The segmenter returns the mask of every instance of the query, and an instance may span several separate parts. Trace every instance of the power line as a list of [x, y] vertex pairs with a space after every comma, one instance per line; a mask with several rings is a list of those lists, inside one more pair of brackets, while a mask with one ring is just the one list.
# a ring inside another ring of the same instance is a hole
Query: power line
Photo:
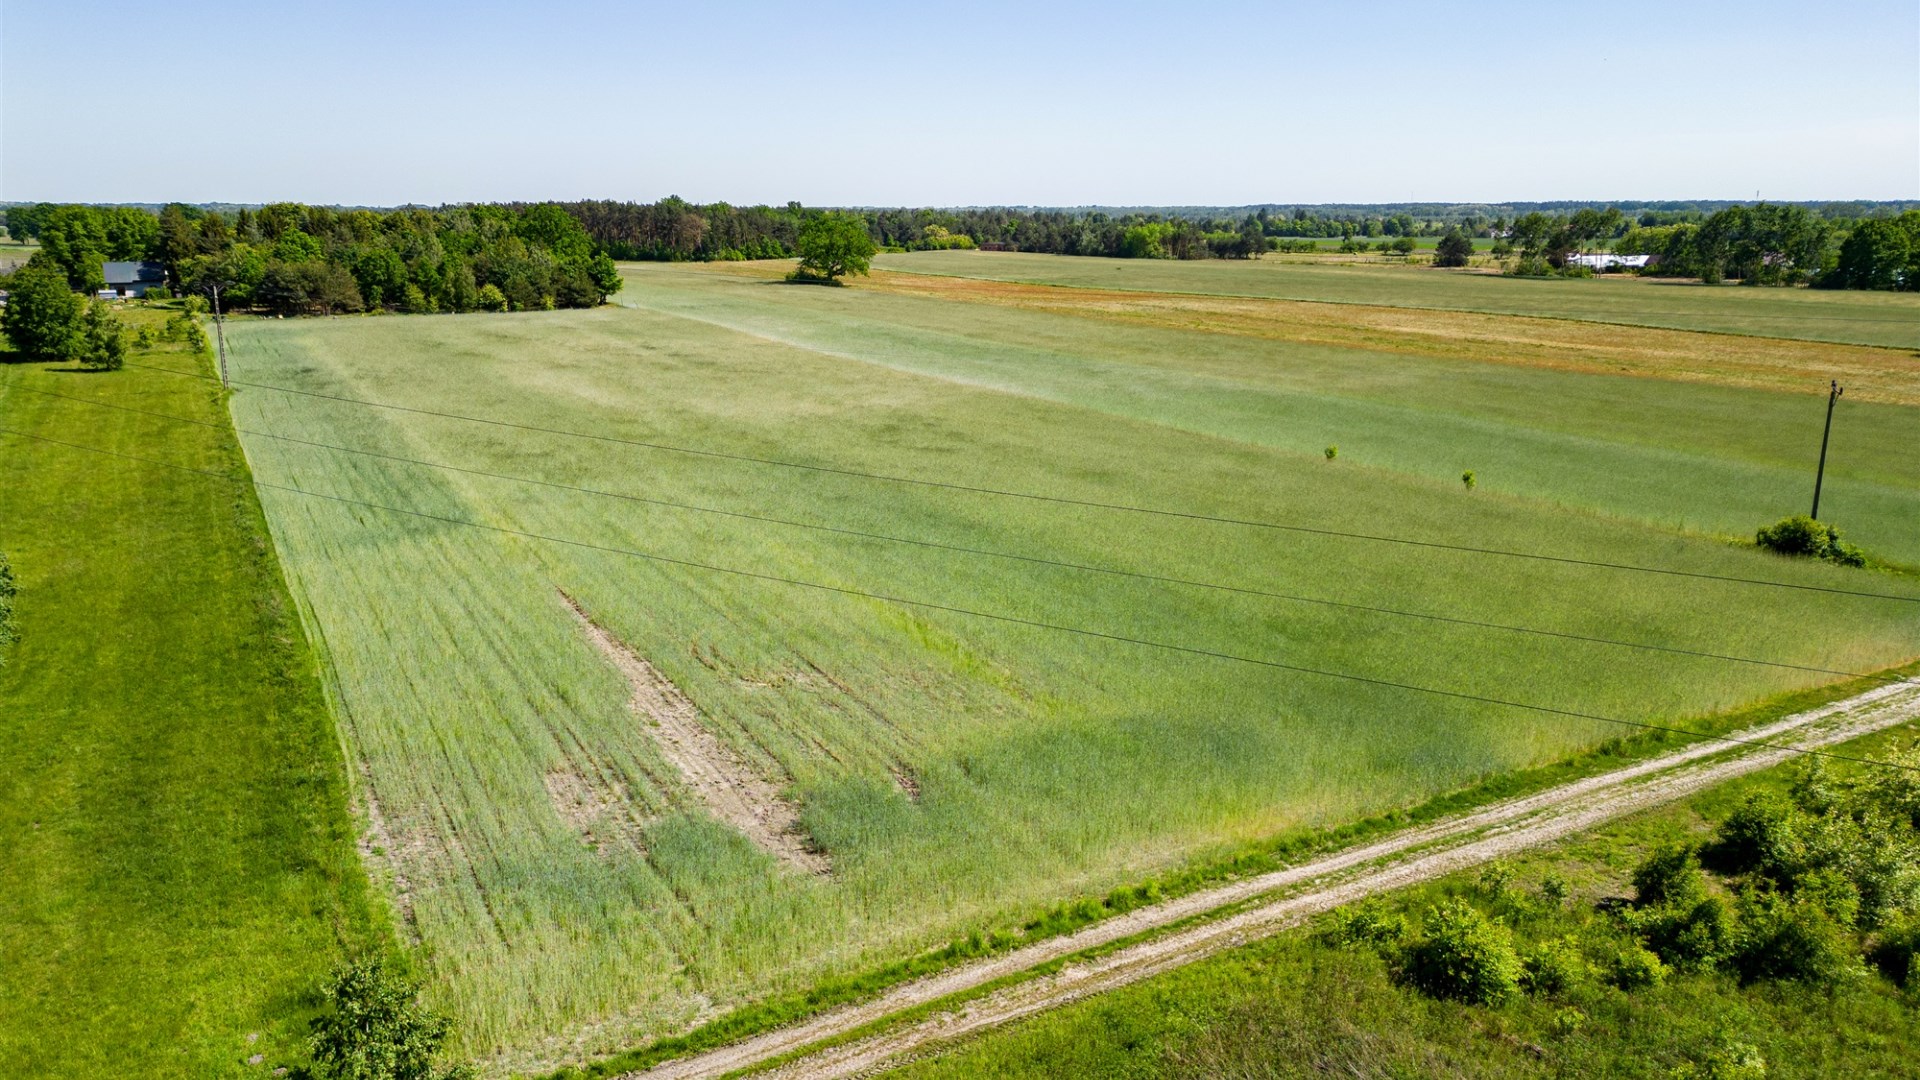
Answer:
[[[1415, 539], [1317, 527], [1049, 495], [820, 465], [583, 432], [406, 406], [235, 379], [233, 385], [401, 412], [537, 433], [726, 460], [916, 486], [1048, 503], [1296, 533], [1605, 569], [1905, 602], [1920, 603], [1920, 597], [1655, 567]], [[209, 376], [128, 361], [127, 366], [205, 380]]]
[[[998, 558], [1072, 570], [1348, 610], [1547, 637], [1585, 643], [1863, 679], [1901, 681], [1893, 677], [1566, 632], [1336, 600], [965, 546], [642, 496], [425, 460], [256, 430], [233, 427], [240, 434], [399, 463], [625, 501], [983, 557]], [[98, 407], [218, 430], [228, 430], [227, 425], [22, 386], [30, 392]]]
[[[255, 480], [253, 486], [453, 525], [664, 564], [1051, 631], [1249, 665], [1551, 715], [1663, 732], [1707, 740], [1920, 772], [1920, 767], [1731, 735], [1713, 734], [1674, 726], [1632, 720], [1294, 664], [1011, 616], [667, 556], [660, 554], [531, 532]], [[0, 427], [0, 433], [245, 485], [247, 480], [216, 471], [190, 467]]]

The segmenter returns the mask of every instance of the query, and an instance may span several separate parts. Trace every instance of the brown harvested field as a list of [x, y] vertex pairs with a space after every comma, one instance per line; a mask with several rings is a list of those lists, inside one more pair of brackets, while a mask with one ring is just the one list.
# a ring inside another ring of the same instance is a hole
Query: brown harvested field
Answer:
[[[953, 301], [999, 305], [1158, 327], [1416, 355], [1600, 373], [1611, 373], [1817, 394], [1830, 379], [1842, 382], [1852, 400], [1920, 405], [1920, 353], [1901, 349], [1709, 333], [1532, 317], [1336, 303], [1158, 293], [1027, 284], [878, 270], [858, 287]], [[766, 265], [741, 264], [734, 272], [766, 275]]]

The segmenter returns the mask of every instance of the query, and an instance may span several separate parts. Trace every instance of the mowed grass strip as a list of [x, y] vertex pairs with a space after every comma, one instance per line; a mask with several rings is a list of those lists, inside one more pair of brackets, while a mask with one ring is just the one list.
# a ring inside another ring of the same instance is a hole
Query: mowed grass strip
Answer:
[[1257, 297], [1519, 315], [1903, 348], [1920, 348], [1920, 298], [1898, 293], [1702, 285], [1678, 280], [1609, 275], [1593, 279], [1517, 279], [1487, 273], [1398, 265], [1372, 265], [1321, 259], [1201, 260], [1135, 260], [1004, 252], [935, 251], [880, 255], [876, 267], [910, 272], [1091, 288]]
[[[0, 362], [0, 427], [232, 475], [236, 484], [0, 433], [0, 543], [18, 576], [18, 641], [0, 674], [0, 1076], [252, 1077], [304, 1059], [305, 1025], [329, 965], [351, 948], [378, 945], [379, 927], [354, 850], [341, 751], [305, 641], [231, 431], [174, 424], [26, 392], [30, 388], [219, 422], [225, 411], [207, 383], [137, 370], [92, 374], [62, 366]], [[202, 358], [165, 348], [134, 359], [206, 370]]]
[[[265, 489], [262, 496], [297, 589], [323, 631], [353, 740], [382, 813], [439, 1002], [460, 1017], [468, 1045], [497, 1069], [549, 1067], [684, 1030], [719, 1011], [873, 969], [931, 946], [1291, 830], [1331, 826], [1598, 744], [1620, 728], [1208, 660], [562, 546]], [[1699, 535], [1377, 467], [1352, 469], [1217, 430], [1234, 394], [1170, 395], [1156, 414], [1124, 385], [1135, 369], [1096, 368], [1063, 349], [1013, 351], [997, 334], [1084, 335], [1088, 321], [1022, 311], [983, 327], [975, 304], [732, 282], [744, 295], [708, 290], [701, 271], [665, 268], [628, 286], [645, 310], [237, 323], [228, 329], [241, 379], [420, 408], [817, 464], [1234, 516], [1286, 520], [1800, 582], [1913, 591], [1904, 579], [1779, 560]], [[664, 452], [246, 388], [233, 401], [240, 427], [607, 490], [1154, 573], [1402, 605], [1865, 672], [1920, 653], [1920, 622], [1889, 602], [1438, 553], [941, 491]], [[1809, 673], [1540, 641], [888, 544], [562, 491], [247, 437], [260, 479], [495, 526], [1096, 630], [1642, 719], [1686, 722], [1820, 680]], [[584, 634], [562, 593], [674, 683], [732, 752], [786, 789], [832, 875], [799, 875], [707, 814], [628, 706], [629, 687]], [[632, 825], [630, 842], [596, 844], [580, 808], [607, 806]], [[1118, 330], [1083, 345], [1152, 351]]]

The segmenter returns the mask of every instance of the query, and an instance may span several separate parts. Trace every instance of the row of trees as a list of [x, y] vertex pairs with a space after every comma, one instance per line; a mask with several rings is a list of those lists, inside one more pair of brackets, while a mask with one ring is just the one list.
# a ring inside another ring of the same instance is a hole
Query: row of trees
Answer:
[[10, 208], [7, 227], [15, 237], [38, 239], [42, 247], [28, 265], [58, 272], [74, 290], [102, 288], [101, 263], [108, 260], [153, 260], [164, 265], [172, 287], [207, 292], [218, 286], [225, 305], [283, 315], [328, 314], [375, 309], [409, 312], [546, 309], [597, 306], [621, 286], [613, 261], [574, 215], [556, 205], [482, 205], [385, 211], [351, 210], [283, 203], [226, 215], [175, 203], [154, 214], [137, 208], [41, 205]]
[[[151, 258], [166, 263], [177, 287], [225, 283], [236, 303], [283, 315], [361, 310], [450, 311], [591, 306], [619, 287], [611, 258], [695, 261], [795, 257], [803, 228], [825, 212], [790, 203], [780, 207], [697, 204], [671, 198], [649, 204], [605, 201], [373, 211], [277, 204], [227, 215], [172, 204], [155, 215], [142, 209], [43, 205], [10, 208], [7, 225], [16, 236], [39, 238], [44, 254], [78, 290], [98, 287], [101, 260]], [[1619, 253], [1658, 256], [1648, 272], [1762, 284], [1813, 283], [1842, 288], [1920, 288], [1920, 210], [1892, 217], [1842, 217], [1880, 207], [1723, 204], [1709, 212], [1692, 204], [1650, 205], [1631, 216], [1617, 207], [1578, 206], [1505, 215], [1434, 205], [1382, 213], [1266, 208], [1234, 218], [1205, 210], [1125, 211], [999, 208], [850, 210], [882, 251], [981, 247], [1058, 254], [1143, 258], [1248, 258], [1317, 238], [1341, 237], [1344, 249], [1404, 250], [1415, 235], [1491, 236], [1495, 255], [1516, 254], [1520, 273], [1560, 271], [1571, 253], [1609, 246]]]
[[[1475, 236], [1492, 237], [1494, 254], [1517, 256], [1519, 273], [1559, 273], [1571, 254], [1610, 246], [1619, 253], [1657, 255], [1652, 273], [1764, 284], [1815, 283], [1848, 288], [1907, 288], [1920, 281], [1907, 267], [1920, 251], [1920, 210], [1890, 219], [1846, 220], [1831, 216], [1851, 208], [1760, 203], [1723, 205], [1710, 213], [1688, 204], [1643, 209], [1632, 217], [1617, 207], [1578, 206], [1559, 212], [1533, 210], [1511, 217], [1446, 211], [1424, 218], [1405, 210], [1390, 214], [1275, 212], [1266, 207], [1237, 219], [1196, 212], [1111, 212], [1004, 208], [854, 210], [882, 251], [977, 246], [1043, 253], [1136, 258], [1248, 258], [1310, 238], [1341, 237], [1344, 250], [1411, 251], [1414, 236], [1439, 235], [1448, 243], [1436, 261], [1461, 266]], [[722, 203], [700, 206], [675, 198], [652, 204], [601, 202], [563, 204], [599, 246], [623, 259], [704, 260], [795, 256], [801, 229], [822, 212], [800, 206], [739, 208]]]

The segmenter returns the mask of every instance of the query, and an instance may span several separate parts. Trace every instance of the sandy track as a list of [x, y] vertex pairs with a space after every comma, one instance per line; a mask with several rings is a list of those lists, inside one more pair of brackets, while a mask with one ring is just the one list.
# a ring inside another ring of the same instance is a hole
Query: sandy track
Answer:
[[1742, 739], [1778, 743], [1778, 747], [1703, 742], [1654, 759], [1404, 832], [1303, 864], [1131, 912], [1063, 936], [896, 987], [873, 1001], [837, 1009], [810, 1020], [629, 1076], [660, 1080], [714, 1077], [769, 1061], [893, 1015], [1084, 950], [1283, 891], [1283, 896], [1239, 913], [1129, 946], [999, 991], [913, 1025], [815, 1053], [766, 1074], [781, 1077], [828, 1078], [867, 1074], [945, 1042], [1202, 959], [1214, 952], [1266, 936], [1334, 907], [1541, 844], [1785, 761], [1799, 750], [1831, 745], [1920, 717], [1920, 680], [1906, 680], [1740, 733]]

